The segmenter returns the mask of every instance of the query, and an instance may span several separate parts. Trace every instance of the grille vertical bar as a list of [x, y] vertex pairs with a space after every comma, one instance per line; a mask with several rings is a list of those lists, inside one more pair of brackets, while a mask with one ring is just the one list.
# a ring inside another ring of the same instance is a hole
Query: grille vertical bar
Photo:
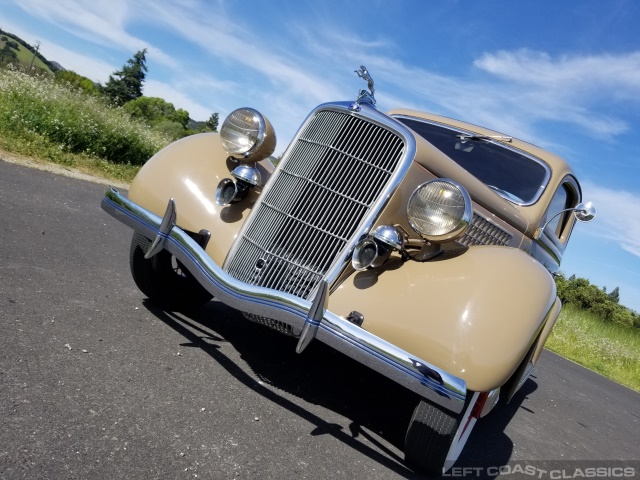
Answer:
[[395, 133], [359, 117], [331, 110], [317, 111], [294, 141], [281, 165], [270, 181], [270, 187], [262, 196], [235, 247], [225, 265], [226, 270], [237, 279], [247, 283], [283, 291], [306, 299], [357, 231], [360, 224], [375, 203], [402, 159], [405, 148], [404, 141]]

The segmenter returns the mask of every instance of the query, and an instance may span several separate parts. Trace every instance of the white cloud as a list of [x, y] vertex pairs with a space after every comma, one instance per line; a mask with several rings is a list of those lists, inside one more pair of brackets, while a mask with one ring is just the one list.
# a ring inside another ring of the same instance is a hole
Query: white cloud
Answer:
[[609, 111], [612, 102], [640, 102], [640, 52], [615, 55], [610, 54], [574, 56], [560, 56], [554, 59], [548, 53], [525, 50], [503, 51], [485, 54], [473, 63], [478, 68], [503, 81], [493, 87], [501, 90], [512, 100], [504, 103], [516, 107], [520, 101], [526, 109], [523, 114], [531, 113], [534, 120], [546, 120], [577, 125], [605, 139], [626, 132], [629, 127], [623, 119], [603, 113]]
[[[404, 93], [405, 103], [418, 108], [425, 108], [483, 125], [540, 144], [545, 144], [536, 134], [538, 126], [553, 123], [573, 125], [598, 138], [607, 140], [628, 131], [629, 126], [625, 119], [611, 112], [611, 102], [640, 101], [640, 51], [624, 55], [598, 55], [551, 58], [548, 54], [526, 50], [486, 53], [472, 64], [484, 76], [456, 77], [441, 75], [428, 69], [406, 64], [395, 55], [394, 46], [387, 42], [369, 42], [336, 32], [334, 27], [330, 27], [314, 37], [304, 37], [309, 49], [317, 56], [340, 59], [340, 63], [356, 64], [360, 61], [367, 65], [376, 80]], [[395, 93], [396, 98], [402, 99], [402, 94]]]
[[475, 66], [501, 78], [521, 84], [540, 87], [549, 90], [566, 90], [567, 94], [582, 95], [586, 93], [602, 93], [601, 88], [611, 88], [610, 93], [616, 96], [630, 97], [640, 101], [640, 52], [615, 55], [608, 54], [576, 56], [561, 56], [555, 59], [546, 53], [523, 49], [515, 51], [502, 51], [486, 54], [474, 62]]
[[111, 48], [116, 47], [129, 52], [137, 51], [147, 48], [149, 58], [167, 66], [176, 67], [178, 62], [158, 48], [126, 31], [126, 24], [135, 16], [143, 12], [134, 11], [136, 7], [141, 8], [143, 4], [132, 3], [126, 0], [94, 0], [87, 2], [80, 0], [23, 0], [17, 4], [29, 14], [51, 23], [79, 38]]
[[105, 83], [110, 75], [116, 69], [114, 66], [93, 57], [90, 57], [74, 52], [49, 41], [42, 45], [42, 52], [46, 58], [57, 61], [67, 70], [72, 70], [96, 82]]
[[[291, 95], [298, 96], [303, 95], [318, 103], [334, 97], [336, 90], [317, 73], [318, 66], [311, 68], [312, 62], [304, 56], [297, 57], [294, 53], [295, 49], [281, 50], [277, 54], [277, 45], [271, 43], [262, 37], [257, 37], [252, 34], [252, 29], [218, 13], [205, 12], [200, 10], [189, 10], [180, 5], [170, 5], [166, 3], [148, 4], [147, 11], [155, 21], [163, 24], [190, 42], [199, 46], [210, 55], [220, 59], [229, 64], [232, 68], [247, 69], [262, 75], [261, 85], [271, 84], [274, 89], [287, 90]], [[239, 70], [238, 75], [244, 75], [245, 71]]]
[[640, 258], [640, 195], [622, 190], [614, 190], [599, 186], [591, 182], [583, 182], [584, 199], [593, 201], [598, 211], [597, 216], [585, 232], [586, 234], [602, 238], [617, 244], [626, 251]]

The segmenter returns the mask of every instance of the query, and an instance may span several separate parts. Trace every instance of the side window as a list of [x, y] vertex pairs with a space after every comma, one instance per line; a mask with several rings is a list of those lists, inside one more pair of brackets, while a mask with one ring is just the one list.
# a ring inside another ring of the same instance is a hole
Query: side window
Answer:
[[[559, 187], [554, 196], [547, 211], [548, 217], [553, 215], [565, 209], [574, 207], [577, 203], [577, 195], [575, 189], [571, 183], [564, 183]], [[563, 243], [567, 240], [564, 237], [568, 236], [568, 232], [564, 231], [571, 216], [571, 212], [565, 212], [551, 220], [545, 229], [545, 233], [558, 239]]]

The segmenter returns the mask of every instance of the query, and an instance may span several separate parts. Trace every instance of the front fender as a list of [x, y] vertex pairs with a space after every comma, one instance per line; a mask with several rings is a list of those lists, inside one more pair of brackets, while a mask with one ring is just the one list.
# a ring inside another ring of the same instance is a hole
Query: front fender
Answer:
[[[181, 228], [197, 232], [204, 228], [212, 232], [212, 239], [205, 250], [218, 265], [222, 265], [227, 254], [239, 230], [261, 191], [259, 187], [252, 190], [242, 202], [221, 208], [215, 201], [216, 188], [221, 180], [230, 176], [230, 171], [235, 165], [228, 162], [229, 154], [222, 148], [218, 133], [206, 133], [187, 137], [169, 145], [155, 155], [144, 165], [131, 184], [128, 197], [137, 204], [162, 217], [170, 198], [174, 198], [177, 206], [177, 223]], [[263, 185], [270, 175], [263, 161], [255, 166], [261, 171]]]
[[348, 278], [331, 296], [328, 306], [332, 311], [345, 317], [354, 309], [364, 315], [363, 328], [413, 354], [465, 380], [469, 389], [477, 391], [490, 391], [504, 384], [517, 368], [553, 312], [557, 313], [557, 309], [552, 309], [556, 299], [555, 283], [545, 268], [534, 259], [518, 249], [494, 246], [474, 246], [458, 257], [421, 263], [412, 261], [390, 268], [361, 272]]

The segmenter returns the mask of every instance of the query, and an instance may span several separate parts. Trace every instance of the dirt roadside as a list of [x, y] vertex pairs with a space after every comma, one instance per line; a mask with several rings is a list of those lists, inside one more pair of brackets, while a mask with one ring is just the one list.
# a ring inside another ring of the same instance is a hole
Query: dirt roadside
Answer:
[[26, 156], [9, 152], [0, 148], [0, 160], [9, 163], [16, 164], [43, 171], [45, 171], [72, 178], [79, 179], [95, 183], [112, 186], [121, 189], [128, 190], [129, 184], [114, 180], [110, 180], [96, 176], [83, 173], [72, 168], [66, 167], [33, 157]]

